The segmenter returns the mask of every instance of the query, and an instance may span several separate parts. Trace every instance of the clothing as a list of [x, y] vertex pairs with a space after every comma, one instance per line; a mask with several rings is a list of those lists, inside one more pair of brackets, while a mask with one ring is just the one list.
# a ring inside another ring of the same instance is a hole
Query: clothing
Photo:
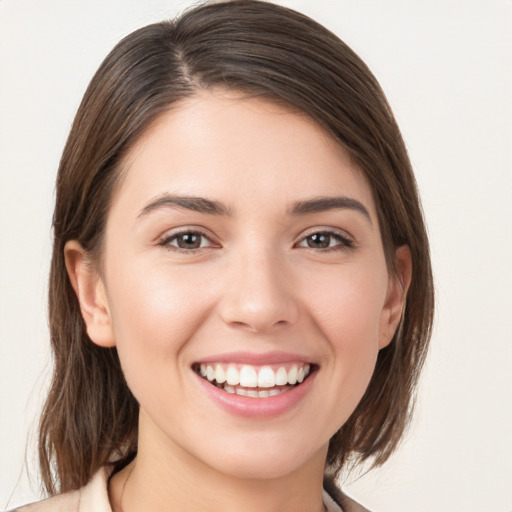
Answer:
[[[79, 490], [73, 491], [52, 497], [45, 500], [20, 507], [13, 510], [10, 512], [112, 512], [108, 496], [107, 484], [110, 471], [103, 467], [96, 473], [88, 484]], [[369, 512], [369, 511], [338, 491], [334, 492], [330, 490], [330, 494], [324, 489], [323, 499], [328, 512]], [[333, 497], [338, 501], [334, 501]]]

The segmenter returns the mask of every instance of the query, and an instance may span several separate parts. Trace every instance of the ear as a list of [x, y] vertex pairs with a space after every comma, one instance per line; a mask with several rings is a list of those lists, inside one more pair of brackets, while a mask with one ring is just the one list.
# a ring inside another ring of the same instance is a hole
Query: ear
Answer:
[[96, 268], [90, 261], [86, 252], [78, 241], [73, 240], [67, 242], [64, 249], [65, 259], [68, 275], [79, 302], [81, 313], [86, 325], [88, 335], [95, 344], [104, 347], [115, 347], [115, 340], [112, 327], [111, 316], [103, 282]]
[[396, 272], [390, 275], [387, 295], [381, 318], [381, 325], [379, 343], [379, 349], [383, 348], [391, 342], [401, 319], [405, 308], [407, 292], [411, 283], [412, 271], [412, 261], [409, 246], [405, 245], [397, 249], [395, 262], [396, 268]]

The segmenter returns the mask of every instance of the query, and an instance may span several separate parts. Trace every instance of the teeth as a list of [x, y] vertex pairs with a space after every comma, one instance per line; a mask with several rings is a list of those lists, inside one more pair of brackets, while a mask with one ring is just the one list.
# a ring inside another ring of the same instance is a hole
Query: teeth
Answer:
[[[250, 365], [244, 365], [239, 369], [234, 365], [227, 366], [227, 370], [220, 362], [215, 364], [201, 364], [199, 367], [199, 372], [202, 377], [231, 393], [239, 392], [233, 387], [239, 385], [245, 388], [260, 388], [257, 392], [265, 391], [265, 389], [261, 390], [261, 388], [266, 388], [270, 390], [276, 386], [294, 385], [298, 383], [302, 383], [310, 372], [310, 364], [300, 365], [296, 364], [291, 366], [288, 370], [283, 366], [279, 367], [276, 371], [269, 365], [264, 366], [259, 369]], [[273, 396], [272, 394], [268, 395], [264, 394], [259, 396]]]
[[224, 370], [220, 364], [219, 363], [216, 367], [215, 374], [215, 380], [220, 384], [224, 383], [226, 380], [226, 376]]
[[227, 368], [226, 376], [226, 380], [228, 384], [234, 386], [234, 385], [238, 385], [240, 382], [240, 376], [238, 371], [235, 367], [231, 366]]
[[289, 370], [288, 375], [288, 382], [291, 386], [292, 385], [296, 384], [297, 380], [297, 375], [298, 371], [296, 366], [294, 366]]
[[257, 381], [258, 387], [266, 388], [270, 388], [275, 386], [276, 380], [274, 372], [271, 367], [267, 366], [261, 368], [259, 372]]
[[224, 385], [224, 387], [220, 387], [225, 391], [232, 394], [236, 394], [241, 396], [255, 398], [263, 398], [275, 396], [294, 388], [290, 386], [280, 388], [264, 389], [257, 390], [255, 389], [248, 389], [240, 387], [232, 387], [228, 385]]
[[278, 385], [286, 385], [288, 382], [288, 375], [285, 368], [284, 367], [280, 367], [276, 373], [275, 376], [275, 384]]
[[258, 376], [254, 368], [250, 366], [246, 365], [241, 368], [240, 375], [240, 385], [246, 387], [257, 387], [258, 381]]
[[211, 366], [207, 366], [207, 372], [206, 376], [207, 378], [210, 382], [214, 380], [215, 380], [215, 371]]

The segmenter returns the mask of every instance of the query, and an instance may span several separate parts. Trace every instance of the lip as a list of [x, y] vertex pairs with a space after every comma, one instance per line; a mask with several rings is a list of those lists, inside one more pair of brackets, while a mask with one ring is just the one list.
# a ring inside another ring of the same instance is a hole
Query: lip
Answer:
[[313, 371], [302, 383], [285, 392], [275, 396], [256, 398], [243, 396], [229, 393], [213, 385], [195, 372], [193, 372], [194, 377], [204, 393], [219, 407], [230, 414], [240, 417], [251, 419], [267, 419], [277, 417], [286, 413], [297, 407], [311, 389], [316, 377], [318, 371]]
[[302, 363], [313, 364], [316, 362], [305, 356], [293, 353], [278, 351], [271, 352], [262, 353], [244, 352], [231, 352], [218, 354], [202, 358], [196, 362], [196, 364], [221, 363], [244, 364], [257, 366], [292, 363]]

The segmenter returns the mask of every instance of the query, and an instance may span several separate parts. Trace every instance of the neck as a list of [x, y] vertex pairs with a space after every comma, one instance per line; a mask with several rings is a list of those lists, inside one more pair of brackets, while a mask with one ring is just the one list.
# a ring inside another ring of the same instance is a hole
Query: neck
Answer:
[[314, 455], [303, 464], [286, 474], [270, 478], [247, 477], [243, 478], [219, 471], [206, 465], [175, 445], [172, 452], [160, 450], [152, 443], [144, 443], [140, 437], [138, 457], [128, 466], [112, 478], [110, 492], [114, 512], [139, 512], [147, 510], [191, 512], [238, 512], [242, 510], [246, 512], [320, 512], [324, 510], [322, 499], [322, 486], [326, 449]]

